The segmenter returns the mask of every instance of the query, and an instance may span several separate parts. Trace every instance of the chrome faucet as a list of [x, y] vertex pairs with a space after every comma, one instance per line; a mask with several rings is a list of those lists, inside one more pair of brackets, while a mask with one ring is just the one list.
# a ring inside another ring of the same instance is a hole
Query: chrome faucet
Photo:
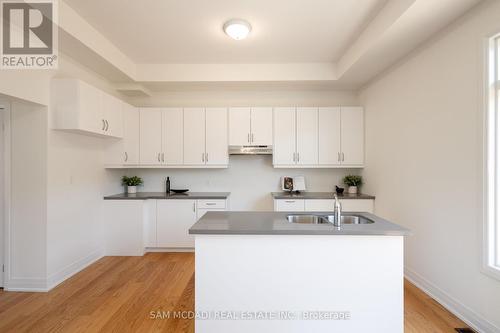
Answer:
[[335, 200], [334, 205], [334, 226], [339, 227], [341, 227], [342, 222], [341, 217], [342, 206], [340, 201], [338, 198], [337, 194], [335, 192], [334, 197]]

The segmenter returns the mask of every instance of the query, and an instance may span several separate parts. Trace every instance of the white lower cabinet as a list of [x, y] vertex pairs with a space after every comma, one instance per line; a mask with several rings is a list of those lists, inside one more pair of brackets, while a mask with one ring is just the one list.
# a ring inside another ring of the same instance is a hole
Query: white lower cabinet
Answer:
[[103, 206], [103, 217], [105, 246], [105, 254], [109, 256], [143, 256], [145, 249], [144, 243], [145, 235], [145, 231], [144, 224], [147, 220], [145, 213], [143, 200], [105, 200]]
[[191, 200], [187, 199], [171, 200], [158, 200], [147, 200], [149, 208], [148, 222], [144, 225], [148, 228], [145, 233], [150, 241], [144, 247], [151, 248], [184, 249], [190, 249], [194, 247], [194, 236], [190, 235], [188, 231], [191, 226], [208, 211], [224, 211], [228, 209], [227, 200], [223, 199], [211, 200]]
[[[291, 200], [287, 199], [276, 199], [274, 202], [274, 207], [275, 211], [321, 212], [329, 212], [334, 210], [334, 199], [295, 199]], [[374, 199], [340, 199], [343, 212], [365, 212], [374, 213]]]
[[144, 242], [143, 247], [148, 248], [153, 248], [157, 247], [157, 200], [144, 200], [144, 224], [143, 222], [144, 229]]
[[189, 234], [189, 228], [208, 211], [224, 211], [228, 209], [228, 201], [224, 199], [197, 200], [193, 199], [150, 200], [104, 200], [103, 219], [105, 239], [105, 255], [122, 256], [142, 256], [144, 252], [158, 250], [162, 251], [189, 250], [194, 248], [194, 237]]
[[196, 200], [157, 200], [157, 212], [156, 219], [157, 223], [156, 227], [157, 235], [157, 247], [172, 248], [189, 248], [194, 247], [194, 236], [188, 234], [189, 228], [197, 221], [196, 204]]

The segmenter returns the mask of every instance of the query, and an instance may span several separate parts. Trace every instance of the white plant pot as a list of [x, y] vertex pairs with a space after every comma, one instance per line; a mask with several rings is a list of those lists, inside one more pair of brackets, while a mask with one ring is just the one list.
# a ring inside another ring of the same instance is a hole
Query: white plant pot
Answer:
[[137, 192], [137, 186], [127, 186], [127, 193], [132, 194], [138, 193]]
[[349, 186], [348, 191], [349, 194], [357, 194], [358, 192], [358, 187], [356, 186]]

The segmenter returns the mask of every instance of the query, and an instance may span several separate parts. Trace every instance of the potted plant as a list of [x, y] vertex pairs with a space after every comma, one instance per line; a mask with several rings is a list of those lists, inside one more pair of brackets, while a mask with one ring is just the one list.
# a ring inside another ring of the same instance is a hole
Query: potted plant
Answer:
[[363, 181], [361, 176], [353, 175], [346, 175], [343, 180], [344, 184], [348, 186], [348, 193], [351, 194], [357, 194], [358, 192], [358, 187], [362, 185]]
[[132, 194], [137, 193], [137, 186], [142, 185], [143, 183], [143, 179], [137, 176], [127, 177], [128, 176], [123, 176], [122, 179], [122, 183], [125, 187], [126, 185], [127, 193]]

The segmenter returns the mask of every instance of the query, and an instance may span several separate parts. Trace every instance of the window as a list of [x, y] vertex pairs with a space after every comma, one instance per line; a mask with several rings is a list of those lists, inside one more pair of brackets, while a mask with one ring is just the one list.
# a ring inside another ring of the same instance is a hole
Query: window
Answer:
[[485, 199], [485, 217], [484, 240], [484, 268], [486, 272], [496, 277], [500, 278], [500, 35], [489, 40], [488, 50], [487, 101], [485, 128]]

